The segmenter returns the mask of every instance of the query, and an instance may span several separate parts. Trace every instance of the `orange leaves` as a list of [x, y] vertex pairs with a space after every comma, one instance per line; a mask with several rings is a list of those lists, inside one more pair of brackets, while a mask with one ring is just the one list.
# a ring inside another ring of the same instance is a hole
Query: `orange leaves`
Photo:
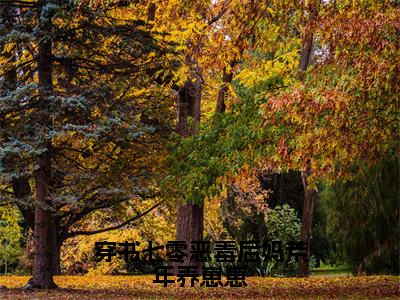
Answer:
[[288, 154], [287, 145], [286, 147], [284, 138], [281, 138], [279, 142], [278, 141], [277, 150], [277, 154], [281, 157], [286, 157]]
[[391, 73], [394, 66], [398, 69], [400, 65], [399, 51], [398, 49], [400, 45], [398, 34], [400, 27], [399, 17], [400, 9], [393, 7], [381, 8], [377, 6], [366, 7], [358, 6], [348, 9], [344, 9], [338, 12], [333, 15], [329, 12], [325, 13], [318, 21], [318, 25], [315, 29], [322, 43], [329, 45], [334, 53], [334, 63], [344, 68], [353, 68], [360, 71], [356, 79], [363, 86], [368, 89], [371, 84], [376, 84], [378, 79], [380, 81], [386, 78], [387, 72]]
[[287, 128], [276, 147], [276, 151], [279, 162], [289, 168], [302, 168], [305, 160], [312, 158], [313, 173], [320, 175], [326, 174], [334, 171], [336, 159], [349, 159], [355, 156], [360, 149], [360, 145], [353, 147], [358, 144], [356, 136], [359, 132], [355, 130], [355, 126], [363, 126], [358, 122], [363, 122], [365, 118], [349, 118], [354, 101], [344, 93], [336, 89], [326, 89], [306, 91], [301, 87], [274, 97], [269, 98], [270, 109], [265, 114], [266, 124], [273, 124], [274, 126]]
[[339, 299], [354, 297], [358, 299], [367, 298], [396, 297], [400, 296], [400, 290], [399, 277], [387, 276], [341, 277], [284, 278], [272, 278], [250, 277], [246, 278], [247, 287], [237, 288], [220, 287], [216, 288], [194, 288], [174, 286], [163, 287], [152, 283], [154, 275], [144, 276], [56, 276], [55, 281], [62, 289], [43, 292], [27, 292], [20, 289], [29, 278], [25, 276], [6, 276], [0, 277], [0, 286], [5, 285], [8, 289], [0, 290], [2, 298], [9, 298], [62, 299], [70, 299], [74, 298], [87, 299], [101, 298], [114, 299], [150, 298], [167, 299], [263, 299], [272, 297], [278, 299], [291, 299], [300, 297], [310, 298]]
[[279, 161], [290, 168], [301, 168], [305, 160], [311, 158], [313, 174], [319, 176], [345, 174], [347, 166], [357, 161], [372, 162], [384, 155], [390, 155], [399, 150], [399, 135], [400, 113], [399, 108], [400, 83], [398, 75], [400, 71], [400, 41], [398, 33], [400, 30], [399, 7], [382, 6], [374, 1], [366, 7], [361, 3], [348, 5], [344, 8], [340, 2], [332, 11], [327, 4], [313, 25], [316, 47], [322, 49], [315, 52], [317, 62], [309, 72], [307, 80], [303, 84], [292, 85], [290, 89], [270, 98], [264, 108], [265, 125], [270, 125], [280, 129], [287, 145], [287, 150], [278, 143], [276, 150]]

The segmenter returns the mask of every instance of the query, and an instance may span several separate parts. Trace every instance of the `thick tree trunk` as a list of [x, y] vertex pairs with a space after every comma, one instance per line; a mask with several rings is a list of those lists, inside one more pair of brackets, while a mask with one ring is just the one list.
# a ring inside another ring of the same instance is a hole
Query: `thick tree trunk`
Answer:
[[[193, 135], [196, 131], [196, 125], [200, 120], [201, 88], [200, 68], [196, 68], [194, 74], [178, 92], [177, 103], [177, 126], [176, 130], [181, 136], [186, 137]], [[176, 240], [185, 241], [190, 249], [191, 240], [202, 240], [203, 236], [204, 216], [203, 217], [204, 205], [202, 204], [183, 204], [180, 200], [178, 204], [176, 231]], [[175, 272], [177, 272], [177, 267], [180, 265], [194, 265], [201, 267], [200, 263], [191, 262], [189, 256], [184, 262], [175, 264]], [[193, 124], [189, 124], [188, 120], [189, 117], [193, 118]]]
[[[35, 220], [34, 236], [35, 254], [35, 258], [33, 276], [28, 283], [28, 287], [39, 288], [53, 288], [57, 287], [53, 279], [55, 269], [54, 265], [55, 257], [55, 251], [58, 247], [57, 242], [57, 226], [52, 207], [52, 203], [51, 199], [53, 187], [52, 172], [52, 143], [50, 138], [45, 137], [42, 146], [46, 149], [37, 159], [38, 168], [34, 175], [36, 191]], [[51, 129], [52, 125], [49, 113], [49, 101], [48, 96], [51, 95], [53, 89], [52, 80], [52, 62], [51, 58], [52, 46], [51, 38], [49, 38], [51, 30], [51, 16], [47, 16], [43, 19], [42, 12], [43, 6], [47, 4], [46, 0], [39, 3], [37, 14], [39, 22], [39, 27], [42, 38], [39, 40], [38, 77], [39, 101], [38, 122], [45, 135]]]
[[[204, 226], [203, 222], [204, 216], [204, 205], [190, 204], [180, 204], [178, 208], [177, 219], [176, 241], [186, 241], [189, 251], [191, 241], [203, 239], [203, 230]], [[186, 266], [190, 265], [193, 266], [197, 266], [201, 269], [201, 263], [198, 262], [190, 261], [190, 256], [186, 256], [183, 263], [178, 263], [175, 265], [176, 267], [181, 265]]]
[[36, 199], [37, 203], [35, 211], [35, 228], [34, 233], [35, 255], [35, 259], [33, 276], [30, 282], [31, 286], [35, 288], [52, 288], [57, 287], [54, 282], [53, 279], [55, 269], [54, 266], [55, 249], [57, 248], [56, 233], [56, 224], [55, 219], [51, 210], [51, 204], [48, 198], [49, 196], [48, 187], [50, 182], [49, 174], [45, 171], [49, 171], [50, 156], [46, 152], [39, 160], [40, 169], [35, 173], [36, 191]]

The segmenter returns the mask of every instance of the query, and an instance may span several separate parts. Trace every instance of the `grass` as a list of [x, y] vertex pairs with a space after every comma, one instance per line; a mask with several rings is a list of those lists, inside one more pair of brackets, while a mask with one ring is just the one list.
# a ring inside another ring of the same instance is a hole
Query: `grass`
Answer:
[[319, 268], [311, 270], [311, 276], [350, 276], [352, 275], [351, 271], [348, 267], [344, 266], [334, 266], [324, 265]]

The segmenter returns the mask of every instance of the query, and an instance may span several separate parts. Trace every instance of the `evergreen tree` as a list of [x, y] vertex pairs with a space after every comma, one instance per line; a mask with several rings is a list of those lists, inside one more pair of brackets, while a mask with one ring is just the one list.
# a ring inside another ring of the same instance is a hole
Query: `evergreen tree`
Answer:
[[[1, 11], [1, 63], [3, 72], [0, 77], [2, 83], [0, 103], [1, 129], [0, 135], [1, 183], [1, 202], [17, 204], [29, 225], [34, 231], [35, 256], [34, 273], [27, 287], [51, 288], [56, 286], [52, 276], [60, 272], [59, 263], [60, 248], [65, 239], [77, 235], [87, 235], [119, 228], [132, 222], [160, 205], [154, 202], [143, 211], [137, 206], [141, 199], [156, 199], [156, 176], [164, 140], [171, 127], [170, 104], [159, 105], [160, 97], [165, 97], [155, 84], [151, 73], [157, 73], [158, 78], [171, 64], [166, 57], [170, 49], [162, 40], [162, 35], [154, 32], [146, 22], [136, 19], [126, 8], [123, 16], [117, 7], [94, 10], [76, 7], [75, 1], [63, 0], [42, 0], [33, 2], [5, 1]], [[80, 228], [82, 221], [98, 210], [111, 211], [108, 220], [114, 220], [111, 226], [92, 230]], [[119, 222], [114, 219], [123, 216], [122, 210], [131, 216]]]
[[399, 227], [399, 208], [400, 198], [399, 193], [400, 179], [400, 160], [397, 156], [391, 158], [383, 159], [378, 163], [371, 166], [366, 166], [357, 171], [353, 179], [349, 180], [339, 180], [334, 184], [326, 186], [321, 194], [321, 198], [327, 213], [328, 232], [332, 241], [337, 247], [338, 251], [355, 273], [363, 273], [372, 274], [376, 273], [399, 274], [399, 243], [400, 238]]

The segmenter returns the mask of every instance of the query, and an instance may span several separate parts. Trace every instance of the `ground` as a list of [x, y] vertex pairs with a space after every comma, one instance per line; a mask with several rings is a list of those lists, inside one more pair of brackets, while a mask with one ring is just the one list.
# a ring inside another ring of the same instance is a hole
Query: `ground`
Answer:
[[0, 299], [126, 299], [238, 299], [359, 299], [398, 299], [400, 295], [400, 277], [390, 276], [369, 276], [359, 277], [343, 276], [339, 277], [329, 276], [316, 276], [304, 279], [298, 278], [265, 278], [253, 277], [245, 278], [248, 286], [239, 288], [229, 287], [208, 288], [204, 287], [180, 287], [177, 283], [165, 288], [160, 284], [153, 283], [154, 275], [148, 276], [56, 276], [55, 281], [61, 288], [49, 291], [25, 291], [21, 289], [30, 277], [24, 276], [0, 276]]

